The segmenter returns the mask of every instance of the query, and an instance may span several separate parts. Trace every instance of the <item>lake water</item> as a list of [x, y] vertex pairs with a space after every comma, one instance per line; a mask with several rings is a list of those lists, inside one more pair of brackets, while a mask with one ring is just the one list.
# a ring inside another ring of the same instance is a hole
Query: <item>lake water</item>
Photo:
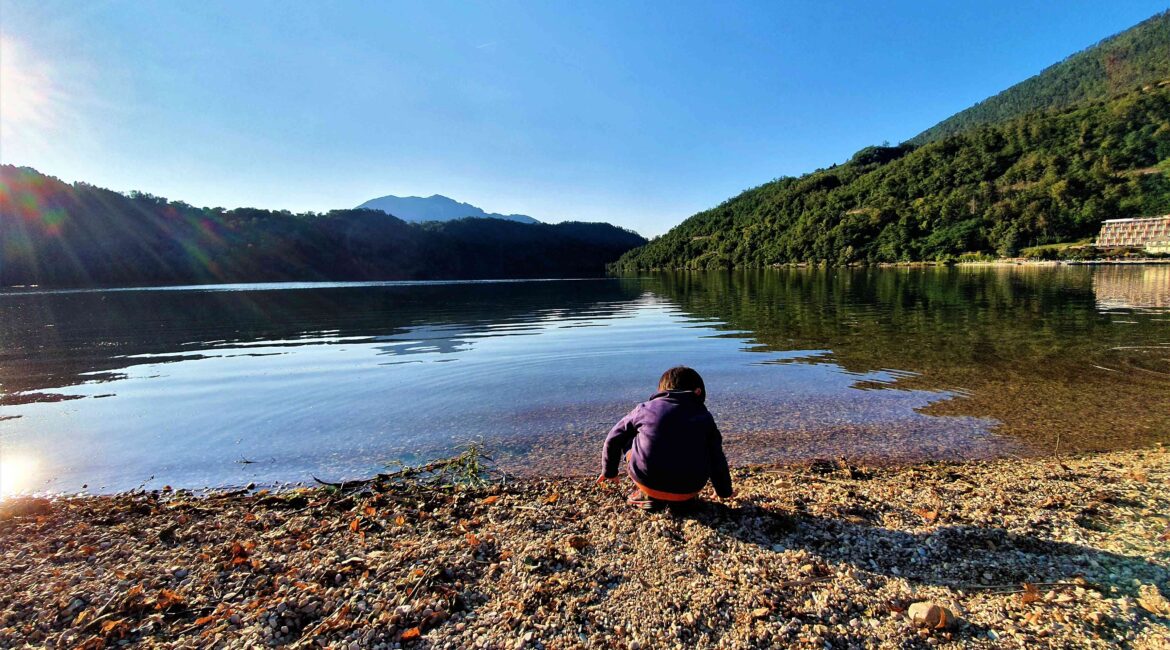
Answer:
[[1166, 440], [1170, 427], [1170, 266], [884, 269], [801, 269], [760, 272], [670, 274], [610, 279], [502, 282], [291, 284], [70, 291], [8, 290], [0, 294], [0, 474], [5, 490], [108, 491], [137, 487], [269, 484], [370, 475], [393, 461], [415, 462], [450, 453], [470, 441], [483, 441], [506, 469], [521, 473], [591, 476], [597, 469], [600, 445], [609, 426], [651, 393], [662, 370], [683, 363], [701, 370], [733, 463], [782, 462], [826, 456], [878, 462], [1060, 453], [1140, 445]]

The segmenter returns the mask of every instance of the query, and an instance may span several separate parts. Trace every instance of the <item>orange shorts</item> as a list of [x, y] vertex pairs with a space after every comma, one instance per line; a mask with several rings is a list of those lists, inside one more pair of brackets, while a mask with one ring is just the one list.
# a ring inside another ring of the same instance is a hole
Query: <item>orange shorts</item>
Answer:
[[630, 453], [628, 452], [626, 457], [627, 465], [627, 473], [636, 486], [645, 494], [653, 499], [672, 502], [679, 502], [691, 500], [698, 496], [699, 492], [684, 494], [661, 491], [645, 486], [637, 481], [629, 470], [629, 459]]

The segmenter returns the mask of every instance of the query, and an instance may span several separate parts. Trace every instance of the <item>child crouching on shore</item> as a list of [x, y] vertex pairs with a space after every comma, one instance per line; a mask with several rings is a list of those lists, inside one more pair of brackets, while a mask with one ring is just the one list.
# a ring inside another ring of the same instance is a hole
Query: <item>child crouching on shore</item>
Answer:
[[701, 376], [693, 369], [680, 366], [666, 371], [659, 380], [658, 391], [649, 401], [639, 404], [609, 431], [603, 447], [603, 470], [597, 481], [617, 480], [620, 460], [624, 454], [627, 461], [627, 473], [637, 487], [627, 499], [631, 505], [648, 509], [662, 502], [682, 502], [694, 499], [709, 479], [719, 497], [730, 498], [734, 493], [727, 461], [722, 448], [722, 438], [712, 416], [705, 406], [706, 391]]

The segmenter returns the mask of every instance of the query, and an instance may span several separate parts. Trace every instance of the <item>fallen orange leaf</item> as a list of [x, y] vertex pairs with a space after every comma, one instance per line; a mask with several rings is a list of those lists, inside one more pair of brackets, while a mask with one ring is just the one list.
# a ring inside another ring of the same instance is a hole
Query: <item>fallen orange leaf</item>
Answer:
[[403, 632], [401, 639], [403, 641], [410, 641], [419, 638], [421, 634], [421, 630], [417, 627], [413, 627]]
[[937, 510], [929, 510], [922, 508], [914, 508], [912, 511], [920, 516], [928, 523], [933, 523], [938, 518], [939, 514]]
[[155, 608], [159, 610], [164, 610], [184, 602], [184, 598], [178, 593], [168, 589], [162, 589], [156, 601]]

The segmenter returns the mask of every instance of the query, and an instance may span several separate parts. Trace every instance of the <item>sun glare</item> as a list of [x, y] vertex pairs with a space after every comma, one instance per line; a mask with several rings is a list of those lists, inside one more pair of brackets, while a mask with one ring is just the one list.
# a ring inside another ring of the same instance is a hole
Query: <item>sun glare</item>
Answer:
[[29, 490], [34, 482], [36, 473], [36, 463], [33, 459], [22, 456], [6, 456], [0, 459], [0, 499]]
[[0, 131], [10, 135], [26, 129], [41, 130], [51, 126], [59, 99], [49, 67], [32, 56], [28, 49], [6, 37], [0, 36]]

